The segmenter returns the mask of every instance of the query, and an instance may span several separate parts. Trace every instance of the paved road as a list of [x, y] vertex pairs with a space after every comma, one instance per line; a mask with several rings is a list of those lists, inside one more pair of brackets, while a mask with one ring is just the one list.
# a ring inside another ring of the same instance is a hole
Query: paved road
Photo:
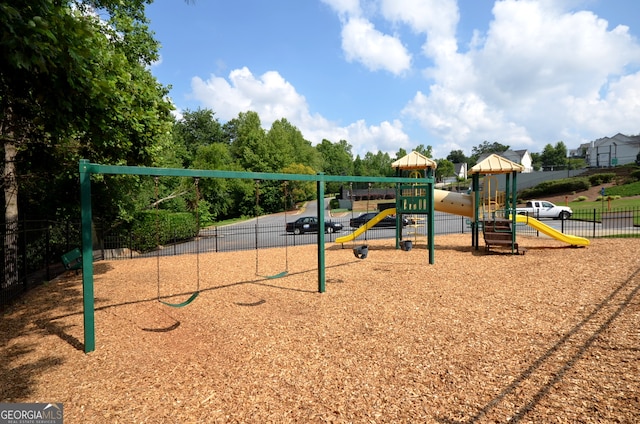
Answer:
[[[285, 232], [285, 223], [294, 221], [302, 216], [317, 216], [316, 201], [309, 201], [304, 208], [298, 211], [261, 216], [241, 223], [206, 229], [201, 230], [201, 236], [198, 240], [167, 247], [161, 251], [161, 255], [173, 255], [178, 254], [211, 251], [231, 251], [314, 244], [317, 242], [317, 233], [309, 233], [297, 235]], [[468, 218], [441, 212], [435, 212], [435, 234], [471, 233]], [[543, 220], [544, 223], [558, 230], [563, 231], [570, 225], [569, 233], [582, 236], [589, 236], [594, 230], [594, 224], [585, 222], [573, 221], [569, 223], [557, 220]], [[330, 244], [338, 237], [354, 230], [349, 227], [349, 220], [353, 215], [349, 212], [332, 218], [327, 209], [325, 219], [343, 223], [344, 229], [339, 233], [325, 234], [325, 243]], [[357, 239], [356, 243], [368, 240], [379, 239], [393, 239], [395, 235], [395, 228], [382, 228], [367, 231]], [[404, 227], [403, 237], [409, 238], [415, 235], [422, 236], [426, 235], [426, 225], [423, 218], [416, 227]], [[518, 224], [517, 230], [519, 234], [537, 235], [536, 231], [525, 224]], [[595, 224], [599, 227], [595, 230], [599, 232], [600, 224]], [[325, 207], [329, 206], [326, 200]]]

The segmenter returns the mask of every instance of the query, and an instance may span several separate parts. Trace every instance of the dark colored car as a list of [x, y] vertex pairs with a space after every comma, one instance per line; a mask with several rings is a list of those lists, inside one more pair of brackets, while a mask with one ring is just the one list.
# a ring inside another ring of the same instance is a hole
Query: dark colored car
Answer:
[[[354, 228], [358, 228], [365, 224], [373, 218], [378, 215], [378, 211], [373, 213], [366, 213], [362, 214], [357, 217], [350, 219], [350, 227]], [[381, 228], [396, 228], [396, 215], [388, 215], [374, 225], [374, 227]], [[402, 221], [402, 225], [405, 226], [411, 224], [413, 224], [413, 220], [412, 220], [403, 216]]]
[[[293, 222], [286, 223], [286, 231], [291, 232], [295, 234], [302, 234], [308, 232], [317, 232], [319, 224], [317, 217], [302, 217]], [[331, 233], [340, 231], [343, 227], [343, 225], [339, 223], [331, 221], [325, 221], [325, 233]]]

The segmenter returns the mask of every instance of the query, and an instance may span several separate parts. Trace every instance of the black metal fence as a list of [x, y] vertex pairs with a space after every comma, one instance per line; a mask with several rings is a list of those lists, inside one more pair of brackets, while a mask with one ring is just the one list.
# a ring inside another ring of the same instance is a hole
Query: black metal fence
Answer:
[[[6, 259], [4, 243], [0, 250], [2, 254], [2, 276], [0, 280], [0, 307], [4, 307], [30, 288], [51, 280], [65, 271], [60, 259], [63, 254], [80, 245], [81, 237], [79, 223], [33, 222], [21, 222], [14, 232], [3, 231], [4, 240], [17, 239], [17, 257]], [[297, 235], [286, 232], [284, 225], [264, 225], [253, 220], [243, 223], [202, 229], [197, 238], [163, 246], [158, 250], [150, 252], [141, 252], [134, 237], [130, 234], [110, 235], [95, 229], [94, 259], [129, 259], [161, 255], [177, 255], [200, 252], [223, 252], [314, 244], [318, 238], [314, 232]], [[570, 220], [541, 220], [546, 224], [564, 233], [588, 238], [609, 237], [640, 237], [640, 208], [633, 208], [609, 210], [605, 207], [599, 209], [575, 210]], [[471, 233], [471, 224], [469, 218], [437, 212], [434, 217], [436, 235]], [[373, 228], [360, 236], [355, 243], [370, 240], [395, 238], [395, 228]], [[425, 216], [413, 216], [416, 223], [403, 228], [403, 237], [408, 238], [425, 234]], [[343, 223], [342, 232], [325, 234], [325, 242], [332, 243], [339, 237], [353, 231], [349, 226], [351, 214], [341, 217], [331, 217], [331, 221]], [[517, 234], [546, 237], [525, 224], [518, 224]], [[17, 270], [17, 276], [7, 270], [9, 265]]]

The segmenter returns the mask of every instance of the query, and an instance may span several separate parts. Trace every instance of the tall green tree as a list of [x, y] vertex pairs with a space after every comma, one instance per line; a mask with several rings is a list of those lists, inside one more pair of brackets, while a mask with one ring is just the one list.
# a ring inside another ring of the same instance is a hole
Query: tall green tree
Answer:
[[467, 163], [469, 159], [467, 158], [462, 150], [452, 150], [446, 158], [446, 159], [455, 164], [456, 163]]
[[[322, 171], [329, 175], [353, 175], [354, 171], [354, 162], [352, 152], [352, 146], [345, 140], [341, 140], [337, 143], [333, 143], [327, 139], [323, 139], [321, 143], [316, 146], [317, 151], [319, 152], [322, 159]], [[339, 191], [341, 183], [333, 183], [331, 182], [327, 184], [327, 191], [331, 193], [335, 193]]]
[[422, 143], [413, 150], [419, 153], [428, 158], [432, 158], [432, 146], [429, 145], [425, 147]]
[[455, 174], [455, 170], [454, 163], [447, 159], [436, 159], [437, 166], [435, 174], [437, 179], [441, 181], [445, 178], [453, 176]]
[[284, 118], [278, 120], [274, 121], [266, 135], [265, 142], [264, 154], [271, 159], [271, 166], [274, 172], [281, 172], [283, 168], [295, 163], [307, 165], [313, 169], [318, 170], [320, 165], [320, 156], [309, 140], [305, 140], [300, 130]]
[[367, 152], [362, 160], [363, 175], [376, 177], [381, 176], [393, 176], [394, 172], [391, 166], [392, 162], [393, 162], [388, 153], [379, 151], [376, 153]]
[[[84, 158], [103, 163], [142, 165], [152, 163], [155, 139], [169, 130], [171, 104], [164, 99], [169, 91], [152, 77], [148, 67], [157, 57], [157, 44], [148, 29], [144, 13], [146, 1], [138, 0], [99, 1], [7, 0], [0, 5], [0, 133], [4, 149], [3, 183], [5, 206], [5, 222], [9, 230], [16, 225], [20, 211], [19, 204], [35, 206], [28, 208], [30, 214], [65, 217], [78, 216], [79, 207], [77, 183], [78, 159]], [[110, 201], [116, 196], [126, 194], [126, 184], [96, 184], [96, 199], [107, 203], [99, 205], [118, 210]], [[11, 273], [13, 268], [6, 259], [15, 254], [15, 240], [5, 239], [5, 270]]]
[[396, 160], [398, 160], [404, 157], [408, 154], [406, 150], [403, 148], [399, 148], [398, 152], [396, 152], [395, 159]]
[[566, 169], [567, 165], [567, 148], [563, 141], [558, 141], [555, 146], [548, 144], [544, 147], [543, 151], [540, 156], [540, 159], [543, 167], [547, 169]]
[[477, 162], [478, 158], [484, 154], [489, 154], [494, 153], [499, 155], [510, 149], [510, 146], [502, 144], [498, 142], [493, 142], [491, 143], [485, 140], [484, 142], [479, 145], [472, 148], [472, 156], [473, 162]]
[[199, 109], [194, 111], [186, 110], [183, 114], [182, 118], [174, 123], [172, 134], [176, 141], [175, 146], [180, 148], [177, 153], [182, 157], [183, 168], [189, 168], [195, 159], [196, 153], [200, 147], [207, 146], [216, 143], [221, 143], [225, 141], [224, 133], [221, 125], [215, 117], [215, 113], [209, 109]]
[[274, 172], [272, 158], [268, 157], [268, 151], [265, 144], [265, 132], [261, 126], [261, 122], [258, 114], [253, 111], [239, 113], [238, 117], [230, 120], [223, 127], [226, 138], [230, 144], [232, 156], [238, 163], [243, 170], [257, 172]]

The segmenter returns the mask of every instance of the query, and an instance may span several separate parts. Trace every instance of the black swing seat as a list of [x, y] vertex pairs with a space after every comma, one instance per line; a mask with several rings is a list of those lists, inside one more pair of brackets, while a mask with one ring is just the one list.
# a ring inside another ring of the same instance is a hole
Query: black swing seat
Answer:
[[367, 245], [363, 245], [358, 247], [353, 248], [353, 250], [354, 256], [360, 259], [364, 259], [367, 257], [368, 253], [368, 247]]

